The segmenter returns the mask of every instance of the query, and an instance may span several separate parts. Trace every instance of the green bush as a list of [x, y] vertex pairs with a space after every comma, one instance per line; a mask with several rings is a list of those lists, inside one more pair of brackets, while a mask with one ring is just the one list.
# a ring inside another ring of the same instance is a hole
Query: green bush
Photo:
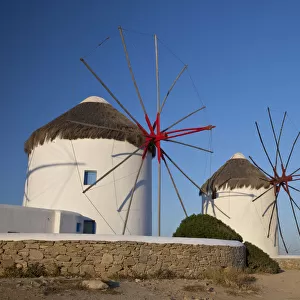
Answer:
[[257, 272], [261, 272], [275, 274], [280, 272], [280, 268], [278, 263], [276, 261], [269, 257], [269, 255], [256, 246], [248, 242], [243, 243], [246, 247], [246, 261], [247, 267], [249, 271], [254, 273]]
[[47, 276], [47, 274], [46, 270], [44, 266], [37, 263], [33, 263], [35, 264], [28, 265], [28, 267], [26, 270], [22, 268], [18, 268], [15, 263], [13, 266], [5, 268], [4, 271], [3, 277], [14, 278], [32, 278], [44, 276]]
[[[182, 221], [181, 223], [173, 235], [173, 237], [207, 238], [213, 239], [234, 240], [238, 241], [243, 242], [242, 237], [232, 229], [221, 221], [214, 217], [209, 215], [203, 214], [199, 214], [197, 215], [193, 214]], [[269, 255], [264, 252], [256, 246], [248, 242], [245, 242], [246, 252], [246, 258], [247, 270], [251, 273], [259, 272], [270, 273], [274, 274], [279, 272], [280, 268], [277, 262], [269, 257]]]
[[238, 234], [232, 229], [221, 221], [216, 218], [206, 214], [199, 214], [197, 215], [193, 214], [182, 221], [181, 223], [173, 235], [173, 237], [182, 237], [205, 238], [217, 239], [230, 240], [236, 240], [241, 242], [243, 241], [242, 237]]

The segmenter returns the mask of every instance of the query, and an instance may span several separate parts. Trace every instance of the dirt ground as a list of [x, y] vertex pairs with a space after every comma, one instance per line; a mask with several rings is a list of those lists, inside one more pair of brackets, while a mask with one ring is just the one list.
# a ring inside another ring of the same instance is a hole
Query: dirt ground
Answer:
[[98, 299], [109, 300], [153, 300], [151, 299], [186, 300], [194, 299], [203, 300], [224, 300], [239, 299], [252, 300], [256, 299], [273, 300], [300, 300], [300, 270], [290, 270], [279, 274], [273, 275], [256, 275], [257, 280], [255, 285], [260, 288], [258, 292], [245, 291], [241, 294], [236, 290], [217, 286], [207, 281], [176, 279], [130, 281], [128, 280], [122, 280], [113, 284], [111, 288], [105, 291], [89, 291], [79, 287], [80, 279], [49, 278], [27, 279], [14, 279], [10, 278], [0, 279], [0, 300], [35, 300], [39, 299], [52, 300], [94, 300]]

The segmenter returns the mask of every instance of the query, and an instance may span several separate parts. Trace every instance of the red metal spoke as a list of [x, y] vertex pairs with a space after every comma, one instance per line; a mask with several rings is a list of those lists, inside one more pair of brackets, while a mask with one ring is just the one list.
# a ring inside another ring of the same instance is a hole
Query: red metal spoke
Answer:
[[149, 129], [152, 135], [153, 134], [154, 136], [155, 132], [154, 134], [154, 129], [152, 125], [151, 124], [150, 120], [147, 114], [145, 114], [145, 119]]
[[166, 132], [167, 136], [166, 140], [167, 139], [169, 139], [181, 136], [183, 136], [199, 132], [213, 129], [216, 126], [209, 125], [204, 127], [193, 128], [183, 129], [179, 131], [179, 130], [176, 132], [182, 132], [184, 133], [180, 133], [173, 135], [169, 136], [167, 135], [171, 132]]
[[175, 130], [164, 132], [167, 134], [177, 133], [181, 132], [190, 131], [196, 131], [200, 129], [198, 128], [205, 128], [212, 127], [208, 129], [211, 129], [215, 127], [216, 126], [209, 125], [204, 127], [187, 128], [186, 128]]
[[149, 129], [149, 133], [139, 124], [137, 124], [141, 130], [144, 136], [146, 141], [144, 147], [145, 147], [144, 152], [142, 158], [145, 159], [147, 152], [151, 150], [150, 147], [152, 144], [157, 150], [157, 157], [159, 164], [162, 157], [161, 145], [161, 141], [171, 141], [170, 139], [195, 133], [207, 130], [210, 130], [215, 127], [211, 125], [203, 127], [187, 128], [165, 132], [161, 131], [160, 124], [160, 114], [158, 111], [155, 122], [152, 125], [150, 120], [147, 114], [145, 115], [145, 119]]

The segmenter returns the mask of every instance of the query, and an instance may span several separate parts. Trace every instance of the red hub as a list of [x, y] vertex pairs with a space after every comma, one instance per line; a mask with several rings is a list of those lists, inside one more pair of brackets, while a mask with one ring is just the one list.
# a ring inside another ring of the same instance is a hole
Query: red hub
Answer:
[[145, 115], [145, 119], [149, 129], [149, 134], [140, 124], [136, 124], [140, 129], [145, 137], [145, 142], [143, 146], [144, 150], [142, 158], [144, 159], [147, 153], [153, 144], [157, 150], [157, 157], [159, 164], [163, 155], [160, 145], [160, 141], [169, 140], [177, 137], [191, 134], [196, 133], [201, 131], [210, 130], [216, 126], [209, 125], [204, 127], [187, 128], [176, 130], [167, 131], [163, 130], [161, 132], [160, 123], [160, 113], [157, 113], [156, 119], [153, 125], [151, 123], [149, 118], [147, 114]]
[[279, 176], [276, 168], [273, 169], [274, 173], [274, 175], [270, 181], [270, 183], [274, 186], [275, 192], [275, 194], [278, 194], [280, 190], [281, 187], [283, 187], [285, 191], [287, 191], [289, 194], [288, 189], [288, 183], [294, 180], [292, 175], [286, 175], [286, 170], [283, 165], [281, 165], [282, 173], [282, 174], [283, 175]]

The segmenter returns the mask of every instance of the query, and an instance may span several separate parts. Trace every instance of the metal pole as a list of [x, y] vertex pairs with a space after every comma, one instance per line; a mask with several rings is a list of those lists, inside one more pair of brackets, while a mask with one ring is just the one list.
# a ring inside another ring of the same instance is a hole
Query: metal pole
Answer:
[[205, 194], [207, 193], [197, 184], [177, 165], [166, 153], [162, 148], [162, 152], [169, 160], [185, 177], [195, 186], [201, 191]]
[[122, 29], [121, 27], [118, 27], [120, 34], [124, 50], [128, 66], [131, 76], [135, 89], [144, 113], [145, 115], [147, 114], [142, 98], [140, 94], [140, 92], [137, 85], [134, 74], [132, 69], [130, 60], [126, 45], [125, 40]]
[[[158, 55], [158, 43], [156, 34], [154, 35], [155, 49], [156, 71], [156, 80], [157, 100], [157, 114], [161, 113], [160, 112], [160, 94], [159, 75]], [[158, 161], [158, 236], [162, 235], [161, 234], [161, 164], [159, 160]]]
[[213, 153], [213, 151], [199, 147], [192, 145], [181, 142], [176, 141], [172, 140], [170, 140], [166, 139], [165, 141], [174, 143], [182, 145], [193, 148], [203, 151], [211, 153]]
[[267, 151], [261, 135], [258, 124], [259, 123], [255, 122], [256, 127], [259, 137], [261, 144], [265, 153], [270, 164], [272, 168], [273, 171], [275, 169], [273, 164]]
[[170, 129], [184, 120], [191, 116], [199, 111], [200, 111], [206, 108], [205, 106], [202, 107], [190, 113], [186, 116], [177, 121], [165, 129], [161, 131], [164, 132]]
[[269, 106], [268, 109], [267, 107], [270, 122], [272, 130], [276, 145], [276, 151], [275, 166], [275, 170], [277, 166], [278, 156], [278, 154], [282, 165], [283, 165], [283, 162], [281, 154], [279, 150], [279, 143], [283, 127], [284, 121], [285, 121], [286, 113], [285, 113], [281, 127], [280, 132], [279, 139], [277, 139], [273, 122]]
[[165, 97], [160, 108], [160, 113], [161, 113], [168, 97], [176, 83], [186, 69], [187, 69], [187, 65], [185, 65], [174, 81], [172, 84]]
[[254, 202], [264, 195], [272, 189], [274, 188], [273, 184], [269, 189], [264, 192], [254, 199], [251, 201]]
[[172, 175], [169, 167], [164, 157], [162, 157], [162, 158], [164, 162], [168, 172], [174, 188], [176, 192], [176, 193], [181, 205], [186, 217], [188, 217], [188, 215], [186, 211], [186, 209], [183, 203], [182, 199], [180, 195], [177, 187], [175, 183], [174, 179]]
[[[110, 130], [114, 131], [123, 132], [124, 134], [124, 130], [117, 129], [115, 128], [111, 128], [103, 126], [100, 126], [92, 124], [81, 122], [77, 121], [67, 120], [68, 122], [81, 125], [91, 127], [97, 128], [105, 130]], [[128, 127], [127, 130], [129, 129]]]
[[127, 114], [136, 124], [140, 124], [138, 122], [132, 115], [122, 104], [112, 92], [106, 85], [102, 80], [92, 69], [88, 64], [83, 58], [80, 58], [80, 59], [87, 68], [94, 76], [100, 83], [110, 95], [119, 105]]
[[276, 199], [275, 205], [276, 207], [276, 211], [278, 226], [279, 231], [280, 235], [281, 238], [285, 249], [286, 253], [288, 253], [288, 250], [284, 239], [283, 236], [281, 227], [280, 222], [278, 211], [277, 198]]
[[124, 235], [126, 230], [129, 214], [133, 198], [137, 183], [141, 170], [143, 165], [144, 159], [142, 159], [137, 175], [135, 181], [131, 194], [130, 200], [126, 214], [124, 225], [122, 233], [122, 235]]
[[295, 138], [294, 142], [292, 146], [292, 148], [289, 154], [288, 158], [285, 168], [286, 170], [288, 166], [290, 161], [291, 156], [294, 150], [294, 148], [298, 139], [300, 135], [300, 131], [297, 135], [296, 140]]
[[129, 155], [123, 160], [110, 170], [107, 172], [92, 184], [87, 188], [82, 192], [85, 193], [94, 186], [100, 181], [103, 179], [117, 168], [125, 162], [136, 153], [144, 146], [140, 146], [142, 147], [138, 148], [133, 152]]
[[258, 165], [253, 159], [250, 155], [249, 157], [250, 159], [255, 166], [267, 176], [270, 176], [268, 177], [273, 178], [273, 176], [272, 176], [265, 171], [260, 167]]

